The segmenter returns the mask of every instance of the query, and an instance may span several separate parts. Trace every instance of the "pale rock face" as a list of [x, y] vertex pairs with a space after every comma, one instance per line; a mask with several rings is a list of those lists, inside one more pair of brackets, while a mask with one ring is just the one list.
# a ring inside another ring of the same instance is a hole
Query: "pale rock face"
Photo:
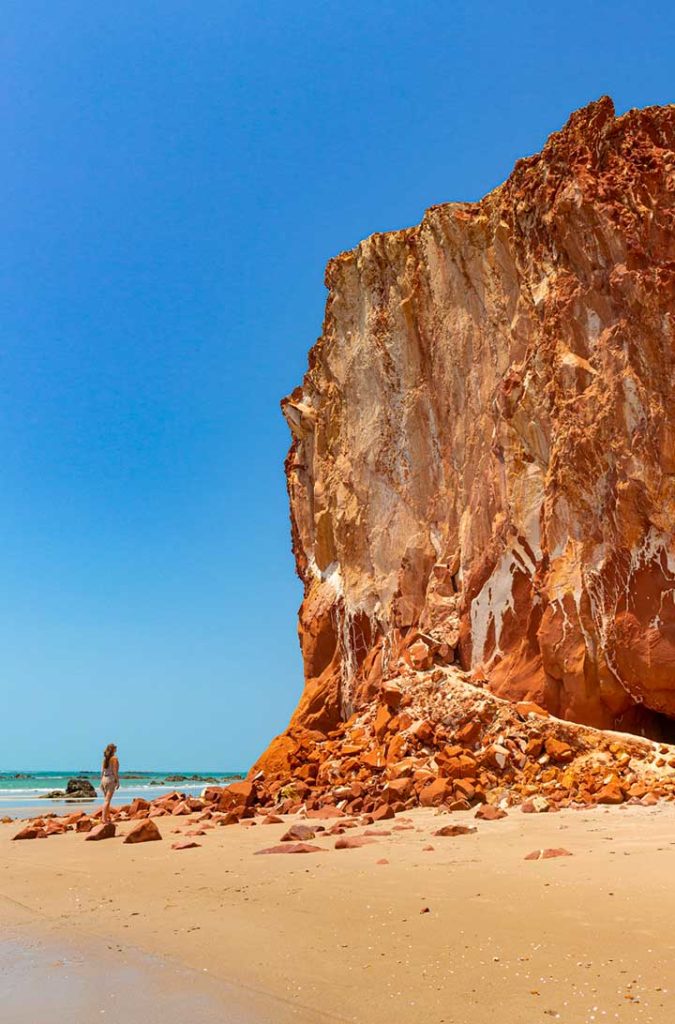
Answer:
[[418, 668], [420, 638], [441, 664], [456, 660], [504, 697], [535, 700], [561, 717], [599, 726], [651, 729], [648, 710], [675, 717], [675, 283], [675, 107], [634, 110], [617, 119], [607, 97], [575, 113], [538, 155], [518, 162], [509, 180], [477, 204], [454, 203], [431, 208], [418, 227], [371, 237], [329, 263], [325, 280], [329, 289], [323, 333], [311, 352], [305, 381], [282, 405], [294, 439], [286, 462], [295, 557], [306, 590], [299, 620], [307, 686], [291, 726], [328, 730], [368, 699], [403, 666]]

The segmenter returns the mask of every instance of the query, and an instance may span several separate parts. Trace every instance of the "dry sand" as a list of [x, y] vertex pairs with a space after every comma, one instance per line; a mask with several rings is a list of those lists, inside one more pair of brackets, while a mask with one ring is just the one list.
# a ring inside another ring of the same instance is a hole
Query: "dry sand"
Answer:
[[[158, 983], [142, 956], [194, 978], [193, 994], [230, 1008], [222, 1021], [293, 1022], [354, 1021], [364, 1024], [457, 1024], [618, 1021], [668, 1023], [675, 1021], [675, 805], [635, 806], [528, 816], [515, 809], [498, 822], [475, 822], [470, 814], [441, 815], [420, 809], [406, 816], [415, 824], [358, 850], [335, 851], [333, 837], [314, 841], [331, 852], [291, 856], [254, 856], [255, 851], [278, 842], [285, 825], [219, 827], [198, 840], [200, 849], [172, 851], [173, 828], [190, 829], [185, 819], [158, 819], [165, 841], [126, 847], [117, 839], [92, 844], [73, 833], [44, 840], [11, 843], [17, 824], [0, 826], [0, 928], [15, 941], [69, 944], [94, 956], [103, 939], [108, 955], [136, 965], [150, 988]], [[447, 823], [476, 823], [479, 832], [455, 838], [432, 837], [433, 830]], [[574, 856], [534, 862], [523, 857], [538, 847], [566, 847]], [[139, 1009], [137, 1016], [125, 1014], [125, 1024], [148, 1024], [150, 1018]], [[105, 1017], [70, 1016], [69, 1020], [114, 1019], [109, 1010]], [[57, 1001], [53, 1002], [49, 1020], [60, 1023]], [[194, 1013], [188, 1019], [197, 1024], [212, 1018]], [[400, 819], [377, 826], [390, 830]]]

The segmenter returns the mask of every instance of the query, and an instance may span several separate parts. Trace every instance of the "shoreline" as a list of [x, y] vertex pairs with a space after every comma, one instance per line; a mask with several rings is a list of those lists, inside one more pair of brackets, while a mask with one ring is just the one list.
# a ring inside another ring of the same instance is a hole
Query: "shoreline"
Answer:
[[[531, 1024], [551, 1018], [570, 1024], [607, 1020], [664, 1024], [672, 1020], [675, 986], [672, 867], [675, 850], [675, 804], [661, 803], [650, 808], [637, 805], [526, 815], [513, 807], [502, 821], [477, 821], [472, 812], [441, 813], [422, 808], [379, 824], [361, 849], [335, 850], [336, 837], [319, 832], [310, 843], [328, 852], [291, 856], [255, 856], [257, 850], [276, 845], [294, 817], [286, 816], [282, 824], [241, 824], [207, 831], [192, 850], [172, 851], [171, 843], [199, 826], [188, 819], [159, 818], [163, 841], [128, 847], [118, 839], [89, 844], [77, 832], [26, 843], [11, 842], [17, 824], [0, 826], [0, 926], [35, 930], [45, 938], [83, 943], [103, 938], [208, 974], [217, 981], [287, 1008], [289, 1022], [343, 1021], [376, 1024], [491, 1024], [497, 1002], [510, 1024]], [[530, 850], [563, 847], [573, 855], [531, 863], [524, 859]], [[451, 838], [432, 835], [445, 824], [477, 827], [477, 832]], [[344, 833], [364, 837], [360, 825]], [[319, 818], [302, 822], [316, 827]]]
[[105, 1014], [106, 1024], [134, 1024], [142, 1019], [145, 1024], [185, 1024], [185, 1020], [196, 1019], [201, 1024], [270, 1024], [300, 1021], [297, 1012], [264, 993], [247, 990], [161, 954], [149, 953], [133, 946], [110, 942], [92, 935], [58, 938], [31, 921], [4, 932], [0, 945], [0, 990], [4, 1020], [11, 1024], [33, 1024], [48, 1017], [55, 1024], [65, 1024]]

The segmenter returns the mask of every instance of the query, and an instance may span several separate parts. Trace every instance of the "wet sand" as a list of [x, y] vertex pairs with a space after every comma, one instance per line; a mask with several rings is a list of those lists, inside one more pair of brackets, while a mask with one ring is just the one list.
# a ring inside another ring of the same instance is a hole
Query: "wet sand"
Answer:
[[[72, 943], [80, 949], [102, 938], [130, 962], [130, 946], [154, 960], [136, 962], [131, 989], [152, 991], [158, 957], [228, 989], [205, 993], [228, 1009], [280, 1022], [354, 1021], [370, 1024], [491, 1024], [495, 1018], [515, 1024], [554, 1020], [576, 1024], [618, 1020], [630, 1024], [670, 1024], [675, 1018], [675, 806], [633, 806], [529, 816], [513, 809], [501, 822], [476, 822], [470, 814], [439, 815], [425, 810], [411, 812], [412, 827], [391, 829], [399, 820], [378, 826], [392, 834], [360, 849], [336, 851], [333, 837], [313, 840], [328, 852], [291, 856], [254, 856], [255, 851], [278, 842], [284, 825], [219, 827], [198, 838], [200, 849], [171, 851], [172, 829], [189, 830], [185, 819], [159, 819], [164, 842], [125, 847], [118, 839], [88, 844], [77, 834], [21, 843], [9, 842], [17, 825], [0, 826], [0, 926], [53, 945]], [[434, 829], [449, 823], [478, 825], [478, 833], [451, 838], [432, 837]], [[525, 862], [524, 855], [539, 847], [565, 847], [573, 856]], [[131, 1006], [124, 1024], [148, 1024], [149, 1017]], [[50, 1021], [61, 1024], [60, 1010], [51, 1002]], [[210, 1017], [182, 1011], [195, 1024]], [[4, 1005], [5, 977], [0, 974], [0, 1005]], [[234, 992], [249, 1000], [235, 1008]], [[23, 1024], [24, 1018], [2, 1017], [9, 1024]]]
[[133, 948], [91, 939], [76, 945], [66, 942], [46, 941], [30, 931], [14, 929], [11, 938], [0, 939], [0, 991], [3, 1021], [13, 1024], [33, 1024], [45, 1020], [66, 1024], [101, 1020], [111, 1024], [184, 1024], [187, 1020], [199, 1024], [255, 1024], [276, 1019], [241, 993], [216, 980], [162, 958], [149, 956]]

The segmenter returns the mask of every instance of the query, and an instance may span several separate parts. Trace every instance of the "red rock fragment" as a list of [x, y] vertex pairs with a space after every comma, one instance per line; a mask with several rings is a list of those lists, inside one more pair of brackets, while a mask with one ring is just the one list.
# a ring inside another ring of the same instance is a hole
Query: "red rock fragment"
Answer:
[[134, 844], [153, 841], [157, 841], [162, 839], [161, 833], [155, 823], [150, 818], [138, 821], [132, 828], [123, 840], [124, 844]]
[[85, 841], [96, 841], [103, 840], [115, 837], [116, 829], [114, 822], [106, 822], [93, 827], [85, 836]]
[[540, 848], [542, 849], [535, 850], [525, 856], [524, 860], [535, 860], [548, 859], [565, 856], [573, 856], [570, 852], [563, 848]]
[[13, 838], [13, 840], [28, 840], [46, 837], [46, 834], [43, 828], [32, 826], [34, 825], [28, 825], [18, 832]]
[[224, 816], [218, 819], [217, 824], [220, 826], [224, 826], [235, 825], [239, 823], [239, 818], [237, 814], [233, 812], [227, 812]]
[[625, 799], [625, 795], [620, 785], [616, 782], [610, 782], [603, 786], [595, 796], [596, 802], [600, 804], [619, 804], [623, 803]]
[[567, 763], [573, 759], [574, 752], [568, 744], [553, 737], [548, 737], [544, 744], [546, 752], [552, 760], [558, 763]]
[[524, 813], [547, 813], [551, 810], [551, 806], [548, 800], [544, 796], [536, 795], [525, 802], [521, 805], [521, 811]]
[[256, 855], [277, 854], [306, 854], [318, 852], [326, 853], [326, 849], [306, 843], [301, 842], [297, 843], [292, 843], [282, 844], [266, 848], [256, 851]]
[[420, 794], [419, 801], [421, 805], [426, 807], [435, 806], [439, 806], [453, 797], [454, 789], [452, 781], [447, 778], [438, 778], [426, 785], [422, 790]]
[[476, 827], [460, 825], [447, 825], [435, 831], [433, 834], [440, 837], [453, 837], [475, 833], [478, 831]]
[[316, 834], [316, 830], [310, 826], [299, 823], [294, 823], [281, 837], [280, 842], [296, 842], [294, 841], [304, 842], [314, 838]]
[[378, 842], [375, 838], [364, 836], [344, 836], [337, 839], [335, 843], [335, 850], [341, 850], [354, 849]]
[[372, 811], [371, 815], [373, 822], [391, 819], [395, 817], [395, 812], [392, 806], [388, 804], [381, 804]]
[[493, 805], [487, 804], [482, 804], [476, 811], [474, 817], [481, 820], [490, 821], [495, 821], [507, 817], [507, 812]]

